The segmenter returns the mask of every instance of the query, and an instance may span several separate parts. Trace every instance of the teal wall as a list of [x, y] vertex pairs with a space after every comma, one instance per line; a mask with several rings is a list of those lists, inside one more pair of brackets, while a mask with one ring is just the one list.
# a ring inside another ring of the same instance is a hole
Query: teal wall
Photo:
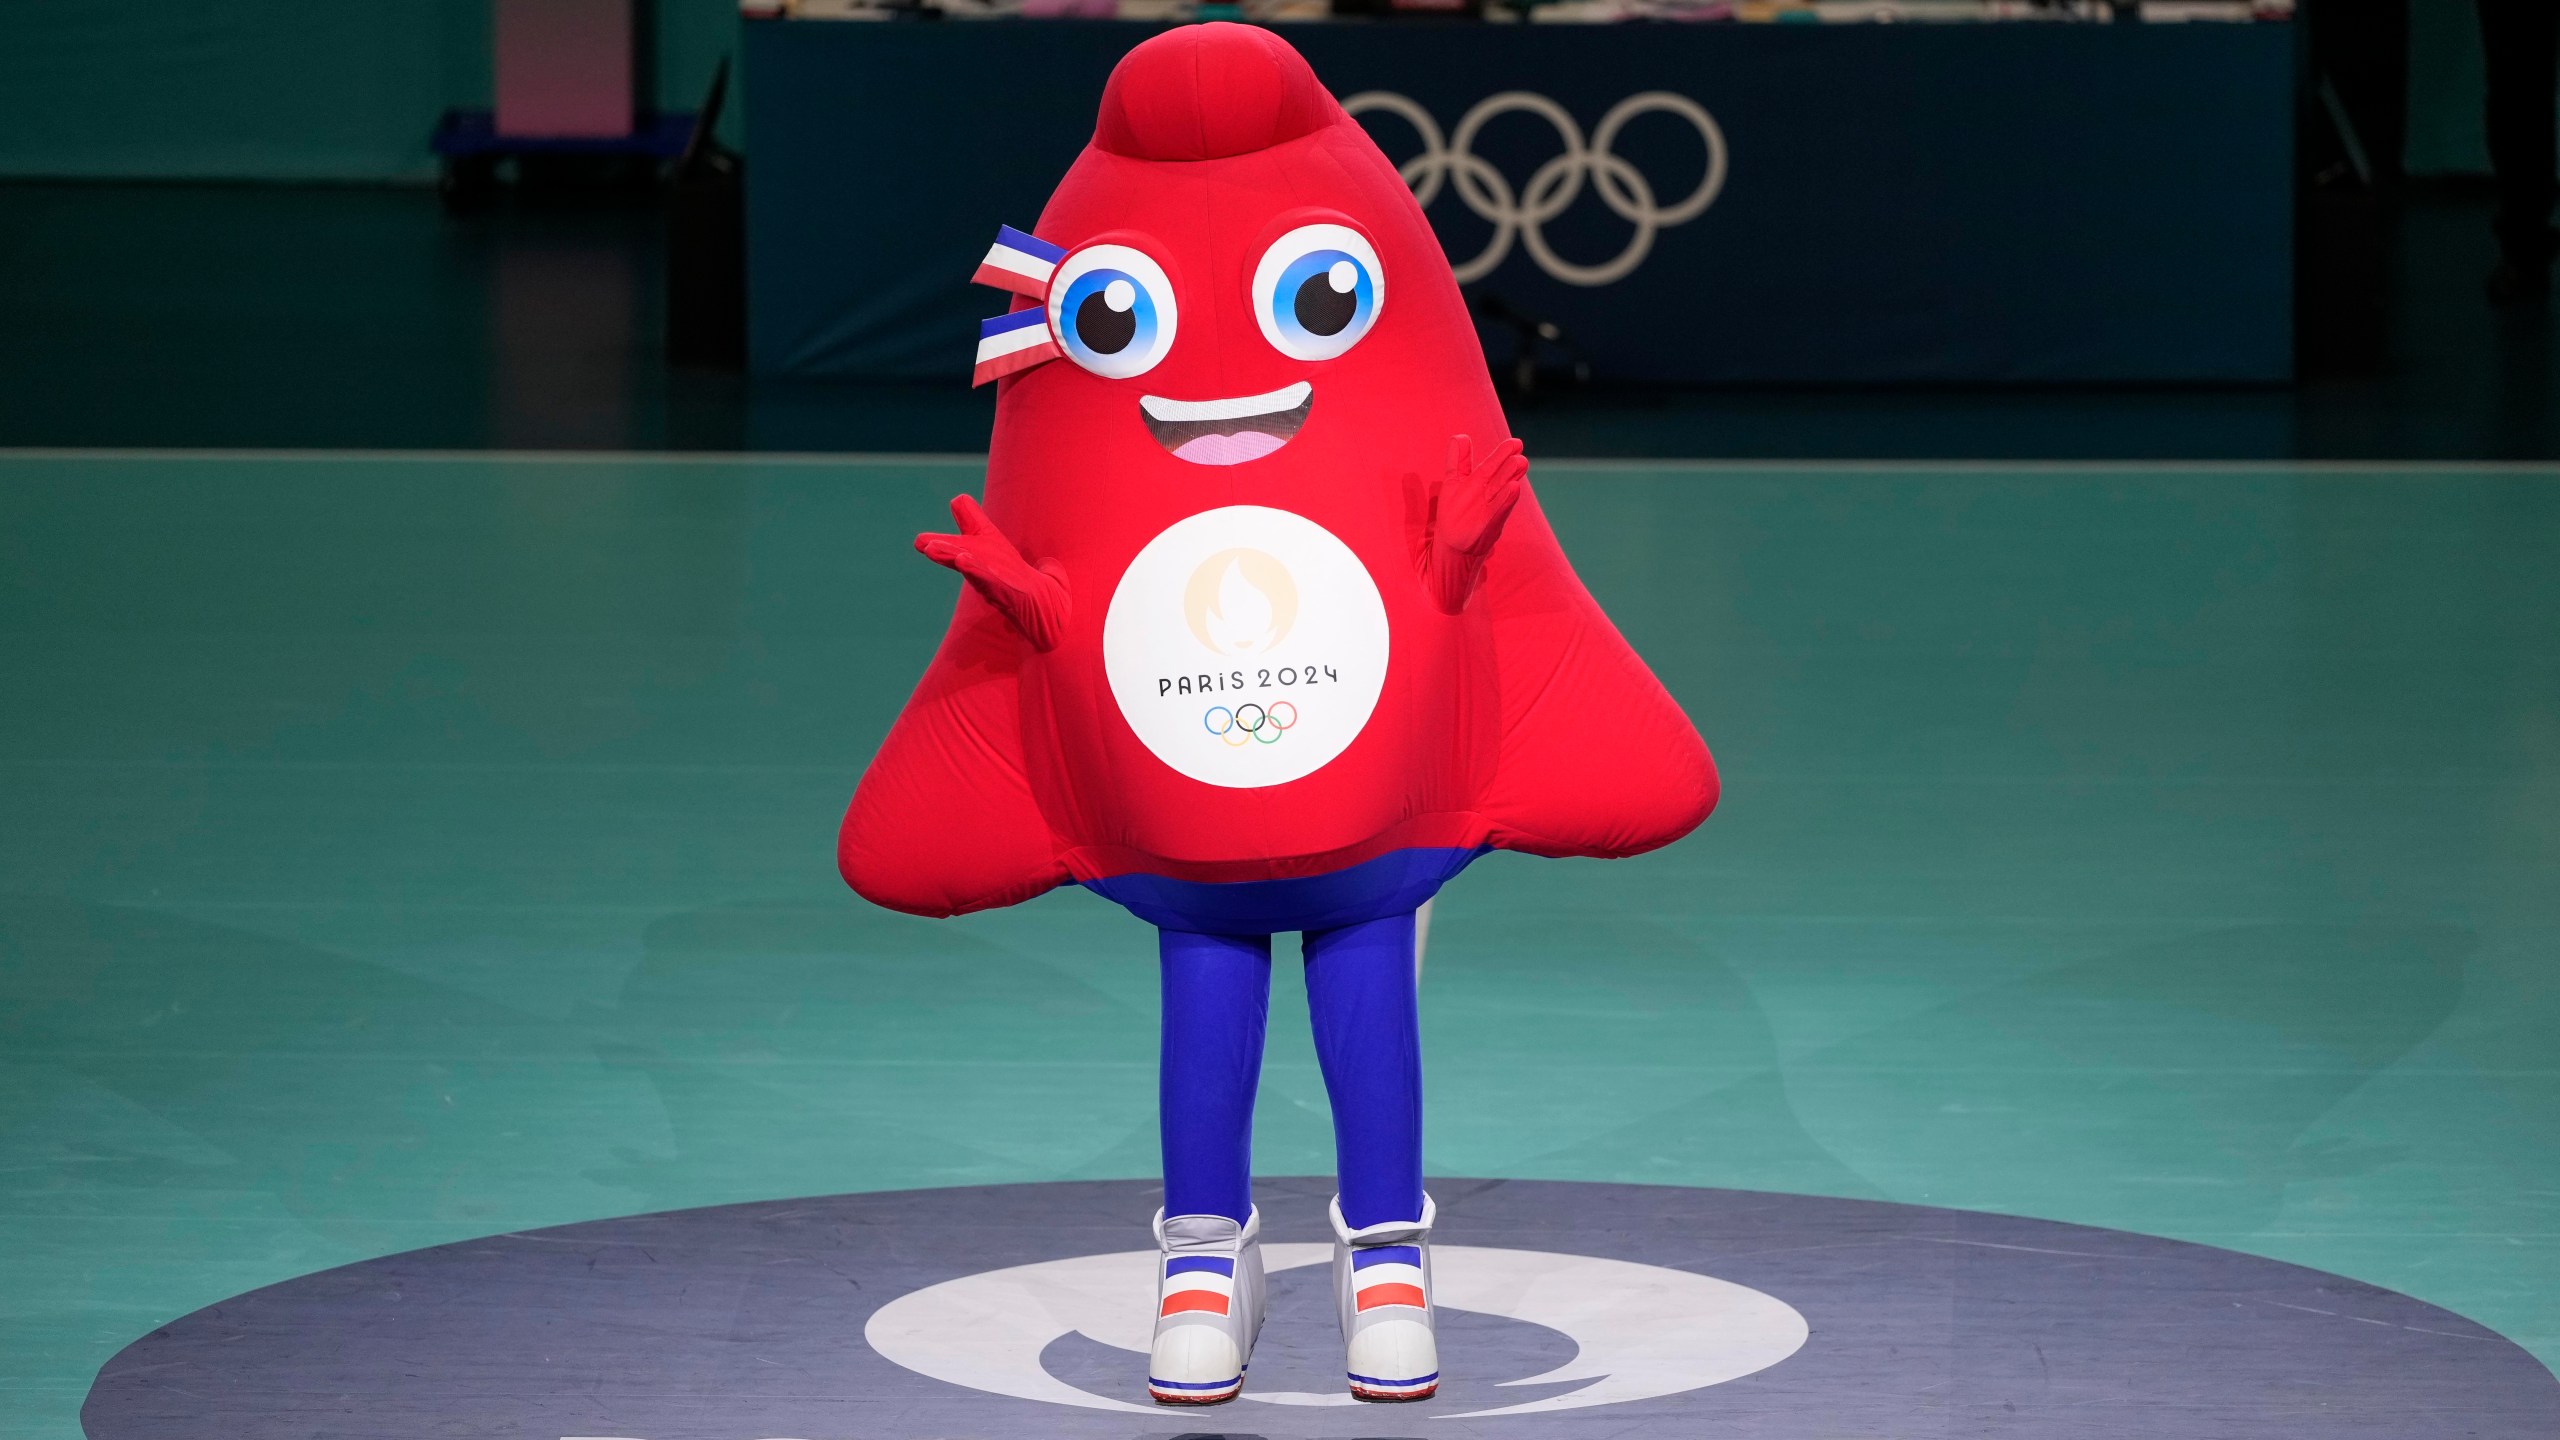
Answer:
[[[491, 0], [365, 0], [359, 4], [323, 4], [305, 0], [230, 0], [191, 4], [170, 0], [0, 0], [0, 177], [370, 180], [424, 178], [434, 173], [425, 140], [444, 107], [489, 102]], [[681, 109], [698, 101], [718, 60], [735, 43], [735, 0], [657, 0], [658, 104]]]
[[2420, 175], [2485, 174], [2488, 168], [2482, 117], [2483, 61], [2473, 0], [2411, 0], [2410, 113], [2403, 160], [2409, 173]]

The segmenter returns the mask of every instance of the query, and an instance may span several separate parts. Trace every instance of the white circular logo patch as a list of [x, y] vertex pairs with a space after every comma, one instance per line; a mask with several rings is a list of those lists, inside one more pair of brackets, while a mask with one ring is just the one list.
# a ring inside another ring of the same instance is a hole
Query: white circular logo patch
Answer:
[[1356, 555], [1328, 530], [1294, 513], [1262, 506], [1229, 506], [1193, 515], [1166, 529], [1137, 553], [1118, 584], [1105, 620], [1103, 647], [1107, 678], [1125, 721], [1154, 755], [1193, 780], [1229, 788], [1257, 788], [1303, 778], [1337, 757], [1363, 729], [1382, 691], [1389, 654], [1388, 624], [1377, 585]]
[[[1715, 1277], [1615, 1259], [1503, 1248], [1436, 1246], [1434, 1252], [1435, 1304], [1547, 1326], [1575, 1340], [1575, 1357], [1547, 1372], [1500, 1381], [1513, 1386], [1587, 1382], [1575, 1390], [1445, 1418], [1533, 1414], [1639, 1401], [1723, 1383], [1778, 1365], [1807, 1343], [1810, 1328], [1801, 1313], [1772, 1295]], [[1100, 1396], [1059, 1380], [1042, 1367], [1042, 1353], [1059, 1337], [1074, 1331], [1107, 1345], [1145, 1355], [1151, 1344], [1156, 1251], [1083, 1256], [985, 1272], [925, 1287], [883, 1305], [867, 1322], [864, 1338], [879, 1355], [909, 1370], [979, 1391], [1068, 1406], [1159, 1414], [1161, 1409]], [[1268, 1273], [1330, 1263], [1330, 1244], [1274, 1243], [1262, 1246]], [[1260, 1392], [1247, 1388], [1242, 1399], [1280, 1405], [1358, 1404], [1347, 1392]]]

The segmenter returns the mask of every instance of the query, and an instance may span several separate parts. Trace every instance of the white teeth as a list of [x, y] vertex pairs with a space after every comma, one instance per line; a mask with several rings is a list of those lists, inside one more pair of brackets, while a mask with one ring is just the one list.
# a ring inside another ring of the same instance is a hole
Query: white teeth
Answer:
[[1291, 410], [1306, 402], [1312, 391], [1310, 382], [1301, 381], [1279, 390], [1260, 395], [1199, 401], [1180, 401], [1150, 395], [1141, 397], [1141, 406], [1146, 415], [1159, 422], [1172, 423], [1244, 419]]

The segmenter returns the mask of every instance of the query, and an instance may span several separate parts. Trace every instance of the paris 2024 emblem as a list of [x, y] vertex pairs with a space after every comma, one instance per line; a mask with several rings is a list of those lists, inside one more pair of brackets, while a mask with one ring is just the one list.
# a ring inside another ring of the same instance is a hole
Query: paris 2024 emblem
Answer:
[[1349, 547], [1322, 526], [1292, 512], [1261, 506], [1229, 506], [1190, 516], [1163, 531], [1135, 556], [1114, 592], [1102, 636], [1106, 670], [1119, 710], [1150, 752], [1181, 774], [1214, 786], [1243, 789], [1281, 784], [1313, 773], [1340, 755], [1367, 724], [1383, 687], [1390, 651], [1386, 613], [1376, 583]]

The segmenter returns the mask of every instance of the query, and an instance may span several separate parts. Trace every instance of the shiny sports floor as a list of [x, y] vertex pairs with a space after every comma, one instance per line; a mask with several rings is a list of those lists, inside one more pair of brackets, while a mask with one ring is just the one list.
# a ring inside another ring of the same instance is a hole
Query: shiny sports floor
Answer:
[[[934, 644], [956, 582], [906, 550], [976, 472], [971, 461], [10, 454], [0, 456], [0, 1436], [65, 1440], [96, 1366], [151, 1326], [251, 1287], [394, 1249], [612, 1214], [861, 1189], [1151, 1173], [1154, 994], [1148, 930], [1080, 891], [953, 923], [867, 909], [833, 877], [831, 831], [851, 783]], [[1673, 850], [1625, 864], [1488, 858], [1444, 894], [1424, 982], [1434, 1172], [1753, 1187], [1999, 1210], [2198, 1240], [2341, 1272], [2456, 1309], [2560, 1361], [2560, 470], [1548, 464], [1540, 491], [1585, 578], [1699, 722], [1725, 767], [1723, 810]], [[1326, 1114], [1292, 977], [1283, 976], [1257, 1145], [1269, 1173], [1327, 1168]]]

